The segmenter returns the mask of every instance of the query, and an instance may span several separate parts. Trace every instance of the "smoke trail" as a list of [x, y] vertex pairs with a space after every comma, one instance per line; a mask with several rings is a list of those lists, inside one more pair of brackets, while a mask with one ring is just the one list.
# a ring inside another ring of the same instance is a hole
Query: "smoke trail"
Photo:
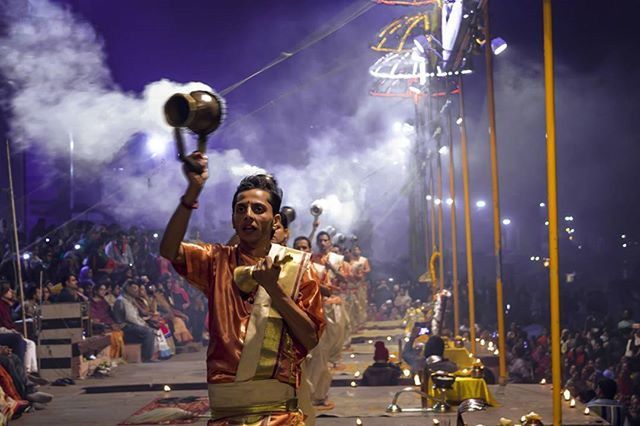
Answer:
[[[92, 27], [62, 7], [44, 0], [23, 1], [9, 0], [5, 9], [8, 31], [0, 40], [0, 72], [11, 82], [14, 92], [8, 103], [12, 137], [26, 148], [37, 149], [52, 157], [68, 157], [70, 135], [75, 141], [74, 158], [79, 164], [99, 169], [110, 197], [104, 202], [104, 209], [123, 222], [162, 227], [175, 207], [186, 184], [179, 165], [160, 159], [168, 157], [166, 150], [172, 143], [171, 131], [162, 118], [162, 105], [172, 93], [210, 88], [204, 83], [181, 84], [165, 80], [149, 83], [140, 95], [123, 92], [114, 82], [106, 65], [103, 46]], [[268, 147], [269, 156], [264, 156], [265, 151], [256, 148], [265, 122], [250, 122], [224, 136], [234, 139], [235, 149], [209, 153], [211, 168], [209, 182], [201, 200], [202, 209], [194, 218], [193, 226], [223, 241], [230, 235], [230, 198], [240, 177], [266, 169], [276, 176], [285, 190], [285, 203], [294, 206], [299, 212], [292, 234], [308, 234], [312, 222], [307, 210], [313, 200], [321, 199], [325, 212], [321, 218], [322, 226], [332, 225], [345, 234], [361, 231], [371, 233], [373, 224], [379, 227], [374, 248], [386, 258], [406, 252], [406, 221], [375, 221], [405, 208], [402, 189], [410, 140], [391, 131], [391, 123], [407, 111], [398, 111], [396, 117], [389, 115], [389, 101], [370, 99], [362, 82], [367, 71], [363, 69], [357, 84], [344, 88], [359, 102], [349, 117], [326, 114], [318, 120], [337, 124], [326, 130], [320, 131], [310, 140], [291, 141], [289, 145]], [[128, 142], [140, 136], [148, 144], [150, 157], [143, 167], [134, 162], [140, 159], [119, 159], [118, 169], [106, 167]], [[299, 104], [314, 105], [313, 94], [305, 94], [284, 107], [296, 110]], [[282, 107], [282, 117], [274, 121], [285, 127], [290, 119]], [[294, 141], [301, 154], [295, 159], [288, 154]], [[276, 128], [280, 135], [290, 134], [290, 129]]]

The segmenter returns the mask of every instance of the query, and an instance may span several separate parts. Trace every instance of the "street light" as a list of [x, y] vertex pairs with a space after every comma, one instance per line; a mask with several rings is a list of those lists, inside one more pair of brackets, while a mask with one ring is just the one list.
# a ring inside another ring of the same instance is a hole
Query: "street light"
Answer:
[[502, 220], [503, 225], [505, 225], [506, 226], [511, 224], [511, 220], [507, 218], [506, 218]]
[[484, 200], [480, 200], [476, 202], [476, 207], [481, 208], [487, 207], [486, 206], [486, 202]]
[[547, 205], [543, 202], [542, 202], [538, 205], [542, 208], [543, 208]]
[[506, 50], [508, 46], [505, 40], [500, 37], [495, 37], [491, 42], [491, 48], [493, 52], [496, 56], [500, 54]]

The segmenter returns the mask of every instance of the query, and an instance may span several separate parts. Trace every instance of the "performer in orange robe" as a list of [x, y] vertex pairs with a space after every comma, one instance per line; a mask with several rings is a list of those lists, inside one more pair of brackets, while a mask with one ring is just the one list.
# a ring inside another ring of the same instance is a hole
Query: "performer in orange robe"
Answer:
[[160, 248], [161, 254], [170, 260], [177, 271], [207, 296], [209, 305], [209, 327], [210, 341], [207, 353], [207, 377], [212, 415], [209, 425], [250, 425], [271, 426], [304, 424], [302, 413], [298, 408], [296, 394], [300, 381], [300, 364], [309, 351], [317, 344], [324, 326], [322, 301], [318, 284], [311, 276], [307, 254], [270, 243], [271, 238], [280, 219], [279, 212], [282, 194], [274, 178], [267, 175], [254, 175], [242, 180], [232, 201], [233, 226], [239, 238], [238, 246], [182, 242], [192, 212], [197, 206], [197, 199], [208, 176], [206, 157], [197, 152], [190, 156], [204, 168], [203, 174], [188, 173], [189, 186], [167, 227]]

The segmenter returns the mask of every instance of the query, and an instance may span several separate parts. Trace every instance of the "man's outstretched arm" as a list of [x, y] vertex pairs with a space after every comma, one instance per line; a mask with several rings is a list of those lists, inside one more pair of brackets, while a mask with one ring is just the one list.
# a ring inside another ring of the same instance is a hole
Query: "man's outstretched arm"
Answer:
[[183, 240], [187, 230], [192, 211], [192, 208], [186, 207], [195, 205], [208, 177], [208, 160], [206, 156], [199, 152], [195, 152], [190, 156], [203, 167], [203, 171], [200, 175], [192, 172], [187, 172], [187, 178], [189, 182], [188, 188], [181, 200], [179, 205], [169, 221], [165, 230], [160, 246], [160, 254], [173, 263], [181, 266], [185, 261], [181, 246]]

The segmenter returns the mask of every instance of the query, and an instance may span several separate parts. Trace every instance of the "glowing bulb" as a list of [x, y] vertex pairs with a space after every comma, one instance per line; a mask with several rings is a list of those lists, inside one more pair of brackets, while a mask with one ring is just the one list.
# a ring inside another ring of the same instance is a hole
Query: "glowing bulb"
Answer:
[[427, 201], [431, 201], [433, 197], [431, 195], [427, 195], [426, 198]]
[[363, 424], [362, 420], [358, 417], [357, 419], [356, 417], [356, 425], [358, 426], [362, 426]]
[[485, 343], [485, 339], [481, 339], [480, 341], [480, 345], [483, 346], [484, 346], [486, 342]]
[[438, 151], [440, 155], [447, 155], [449, 151], [448, 147], [446, 146], [441, 146]]
[[571, 398], [571, 394], [569, 390], [567, 389], [565, 389], [563, 393], [563, 396], [565, 401], [569, 401]]
[[50, 242], [50, 238], [46, 238], [45, 241], [45, 242], [49, 243]]
[[153, 157], [160, 155], [162, 155], [166, 152], [167, 148], [167, 141], [161, 137], [156, 135], [152, 135], [147, 138], [146, 145], [147, 149], [152, 156]]
[[24, 260], [29, 260], [30, 258], [30, 254], [28, 253], [24, 253], [23, 256], [22, 256]]
[[545, 226], [549, 226], [549, 221], [545, 221], [544, 225], [545, 223]]
[[494, 352], [494, 355], [497, 355], [495, 356], [499, 355], [499, 351], [497, 348]]
[[353, 358], [351, 359], [355, 358], [355, 354], [350, 354], [350, 358]]
[[386, 340], [389, 341], [393, 340], [392, 339], [392, 337], [391, 336], [387, 336]]
[[546, 383], [546, 379], [544, 378], [542, 378], [540, 382], [541, 385], [545, 385]]
[[404, 342], [408, 343], [410, 340], [410, 338], [409, 337], [405, 337], [404, 340]]
[[170, 392], [171, 390], [170, 386], [168, 385], [164, 385], [164, 389], [163, 387], [164, 392]]
[[461, 125], [463, 123], [463, 119], [464, 118], [460, 117], [456, 120], [456, 124], [459, 125]]
[[476, 202], [476, 207], [481, 208], [487, 207], [486, 206], [486, 202], [484, 200], [480, 200]]
[[576, 404], [576, 401], [573, 397], [570, 401], [570, 408], [575, 408]]
[[623, 239], [627, 238], [626, 237], [626, 234], [622, 234], [621, 237]]
[[368, 344], [372, 344], [373, 342], [373, 340], [368, 340]]
[[440, 205], [442, 202], [440, 199], [436, 198], [434, 202], [436, 206], [437, 205]]
[[357, 383], [355, 381], [351, 381], [350, 384], [351, 387], [357, 387]]
[[156, 239], [160, 236], [159, 235], [158, 233], [154, 233], [153, 236], [154, 239]]
[[74, 247], [75, 250], [80, 250], [81, 248], [82, 247], [78, 244], [75, 244]]
[[410, 377], [411, 373], [412, 372], [408, 369], [404, 369], [403, 371], [403, 375], [406, 377]]
[[504, 218], [502, 222], [503, 224], [504, 225], [509, 225], [511, 224], [511, 220], [507, 218], [505, 218], [505, 220]]
[[360, 374], [360, 371], [356, 371], [354, 374], [354, 378], [355, 376], [356, 378], [360, 376], [361, 372]]
[[542, 202], [540, 203], [539, 204], [540, 207], [544, 207], [547, 205], [543, 202]]
[[451, 198], [447, 198], [446, 203], [447, 205], [451, 206], [453, 203], [453, 199]]
[[588, 407], [585, 407], [584, 411], [584, 415], [589, 415], [590, 413], [590, 411]]

